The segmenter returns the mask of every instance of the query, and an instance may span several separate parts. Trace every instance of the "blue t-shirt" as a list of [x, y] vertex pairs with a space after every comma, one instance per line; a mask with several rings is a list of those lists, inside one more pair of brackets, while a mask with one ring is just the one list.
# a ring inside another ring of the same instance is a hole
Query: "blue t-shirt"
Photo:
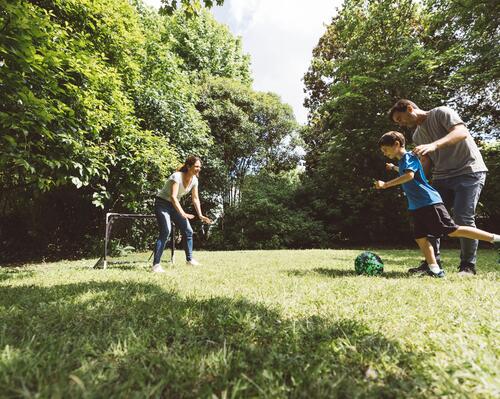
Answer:
[[398, 165], [399, 169], [399, 176], [404, 175], [406, 171], [410, 171], [414, 172], [414, 179], [401, 185], [408, 199], [409, 210], [415, 210], [427, 206], [444, 202], [443, 201], [439, 193], [429, 184], [420, 161], [417, 156], [410, 152], [406, 152], [400, 160]]

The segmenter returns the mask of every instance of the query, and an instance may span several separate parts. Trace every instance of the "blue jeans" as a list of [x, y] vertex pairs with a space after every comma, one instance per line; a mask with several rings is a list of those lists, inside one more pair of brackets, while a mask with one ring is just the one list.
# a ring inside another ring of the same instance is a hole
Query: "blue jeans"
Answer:
[[[486, 179], [486, 172], [476, 172], [462, 175], [450, 178], [435, 180], [432, 185], [438, 191], [442, 198], [445, 206], [449, 210], [453, 209], [453, 218], [456, 224], [463, 226], [467, 226], [476, 227], [475, 222], [475, 213], [480, 194]], [[460, 238], [461, 252], [460, 256], [462, 265], [475, 265], [477, 260], [477, 255], [478, 241], [464, 238]], [[431, 237], [429, 239], [434, 248], [436, 259], [440, 257], [440, 239]]]
[[153, 265], [160, 263], [161, 257], [171, 232], [171, 221], [173, 221], [182, 234], [185, 247], [186, 260], [189, 261], [192, 259], [193, 245], [193, 231], [189, 222], [188, 219], [183, 218], [170, 202], [156, 197], [155, 202], [155, 213], [159, 228], [159, 236], [155, 244]]

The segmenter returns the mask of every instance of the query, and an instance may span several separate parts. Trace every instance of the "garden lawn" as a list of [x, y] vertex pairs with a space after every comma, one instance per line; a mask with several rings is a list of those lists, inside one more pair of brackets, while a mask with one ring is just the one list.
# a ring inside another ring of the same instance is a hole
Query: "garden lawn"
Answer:
[[[375, 250], [385, 260], [385, 274], [380, 277], [355, 276], [353, 265], [357, 250], [335, 250], [208, 252], [196, 252], [203, 267], [186, 267], [179, 252], [176, 265], [163, 274], [152, 274], [145, 262], [110, 265], [107, 270], [91, 269], [96, 260], [67, 261], [0, 268], [0, 397], [87, 398], [178, 398], [301, 397], [305, 398], [408, 397], [499, 397], [499, 320], [499, 267], [495, 251], [480, 249], [477, 277], [464, 278], [455, 273], [458, 251], [444, 251], [446, 279], [409, 277], [406, 273], [407, 268], [417, 265], [420, 258], [417, 251]], [[128, 255], [127, 261], [147, 260], [149, 253]]]

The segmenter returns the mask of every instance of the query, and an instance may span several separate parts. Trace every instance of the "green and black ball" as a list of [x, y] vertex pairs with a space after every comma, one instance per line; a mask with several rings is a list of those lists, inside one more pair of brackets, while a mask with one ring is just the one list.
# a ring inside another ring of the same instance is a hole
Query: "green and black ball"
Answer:
[[376, 254], [372, 252], [366, 251], [356, 257], [355, 262], [355, 270], [358, 275], [364, 275], [373, 276], [382, 274], [384, 265], [382, 259]]

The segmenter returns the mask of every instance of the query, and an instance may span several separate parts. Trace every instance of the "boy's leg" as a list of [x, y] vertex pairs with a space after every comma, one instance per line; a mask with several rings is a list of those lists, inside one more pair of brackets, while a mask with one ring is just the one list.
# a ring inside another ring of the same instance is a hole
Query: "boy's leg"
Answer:
[[452, 233], [448, 234], [449, 238], [450, 237], [466, 238], [472, 240], [479, 240], [488, 242], [493, 243], [494, 238], [494, 234], [478, 229], [474, 227], [464, 226], [460, 226]]
[[438, 264], [435, 256], [433, 247], [426, 236], [422, 238], [417, 238], [415, 239], [419, 247], [423, 254], [426, 261], [429, 266], [429, 275], [437, 277], [444, 277], [444, 272]]
[[[449, 210], [453, 207], [455, 198], [455, 194], [450, 185], [450, 179], [443, 179], [441, 180], [437, 180], [433, 183], [433, 187], [437, 190], [443, 200], [445, 207]], [[430, 244], [433, 246], [435, 257], [441, 267], [440, 246], [440, 238], [432, 236], [429, 237]]]

